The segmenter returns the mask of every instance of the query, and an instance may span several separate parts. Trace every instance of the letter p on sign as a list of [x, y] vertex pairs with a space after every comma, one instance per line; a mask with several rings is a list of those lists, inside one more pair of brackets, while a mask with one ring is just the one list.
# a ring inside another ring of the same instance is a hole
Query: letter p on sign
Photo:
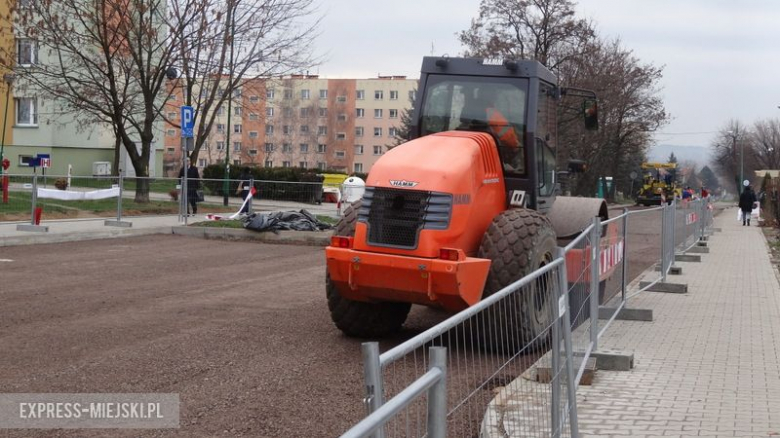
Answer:
[[193, 107], [189, 106], [181, 106], [181, 138], [193, 138], [194, 118], [194, 111]]

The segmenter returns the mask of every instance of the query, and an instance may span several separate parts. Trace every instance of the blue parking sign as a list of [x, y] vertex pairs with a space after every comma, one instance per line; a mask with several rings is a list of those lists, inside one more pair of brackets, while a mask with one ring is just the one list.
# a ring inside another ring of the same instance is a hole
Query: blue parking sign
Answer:
[[194, 110], [192, 106], [181, 106], [181, 138], [194, 138]]

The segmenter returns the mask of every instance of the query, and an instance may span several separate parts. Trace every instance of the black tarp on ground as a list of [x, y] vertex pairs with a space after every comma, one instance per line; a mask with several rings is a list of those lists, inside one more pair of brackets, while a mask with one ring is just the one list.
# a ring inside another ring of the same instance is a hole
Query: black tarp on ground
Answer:
[[242, 221], [244, 228], [255, 231], [271, 231], [276, 232], [280, 230], [315, 231], [330, 230], [332, 226], [319, 220], [313, 215], [304, 209], [297, 212], [293, 211], [284, 211], [264, 213], [254, 213], [245, 217]]

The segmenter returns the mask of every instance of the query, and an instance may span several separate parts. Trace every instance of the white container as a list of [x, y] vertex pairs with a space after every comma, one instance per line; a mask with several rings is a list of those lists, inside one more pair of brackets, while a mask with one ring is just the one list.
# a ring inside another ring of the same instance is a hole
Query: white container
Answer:
[[341, 200], [343, 204], [345, 203], [348, 205], [362, 198], [365, 191], [365, 182], [360, 178], [353, 176], [346, 179], [342, 185], [342, 195]]

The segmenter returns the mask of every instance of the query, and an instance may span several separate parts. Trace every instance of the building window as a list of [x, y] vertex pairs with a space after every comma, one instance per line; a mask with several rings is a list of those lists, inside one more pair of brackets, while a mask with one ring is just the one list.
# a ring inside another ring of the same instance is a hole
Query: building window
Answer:
[[241, 116], [242, 114], [242, 108], [240, 107], [235, 107], [234, 110], [234, 115], [237, 116]]
[[321, 136], [326, 136], [327, 134], [327, 126], [318, 126], [318, 135]]
[[175, 148], [171, 147], [167, 147], [169, 148], [166, 148], [167, 153], [172, 154], [175, 152]]
[[274, 151], [274, 147], [273, 143], [265, 143], [265, 152], [267, 153], [271, 153]]
[[177, 117], [177, 113], [175, 112], [169, 112], [168, 115], [168, 119], [171, 120], [175, 120]]
[[390, 109], [389, 112], [389, 118], [392, 119], [396, 119], [398, 116], [398, 110], [396, 109]]
[[408, 92], [408, 97], [410, 101], [414, 101], [416, 98], [416, 91], [413, 90]]
[[309, 150], [308, 144], [303, 143], [299, 145], [300, 153], [303, 154], [308, 154]]
[[240, 124], [235, 124], [234, 127], [234, 133], [240, 134], [241, 132], [242, 134], [242, 125]]
[[322, 154], [326, 153], [327, 149], [327, 145], [325, 144], [318, 144], [317, 149], [317, 153]]
[[[250, 121], [258, 121], [259, 119], [259, 118], [258, 114], [254, 113], [250, 113], [249, 118]], [[270, 109], [273, 110], [273, 108]], [[270, 112], [273, 113], [273, 111]]]
[[299, 167], [302, 168], [308, 168], [308, 163], [305, 161], [300, 161], [299, 163]]
[[341, 103], [345, 103], [347, 100], [346, 96], [342, 96], [337, 96], [337, 102]]
[[303, 107], [305, 108], [300, 108], [300, 117], [303, 118], [309, 117], [309, 108], [307, 107]]
[[381, 119], [383, 114], [383, 110], [381, 109], [375, 109], [374, 112], [374, 118]]
[[177, 134], [176, 133], [175, 129], [168, 129], [167, 132], [167, 136], [172, 137], [173, 137]]
[[347, 120], [347, 117], [345, 113], [340, 113], [337, 118], [339, 119], [337, 120], [342, 122]]
[[319, 91], [319, 98], [325, 100], [323, 99], [327, 99], [328, 94], [328, 90], [326, 89], [322, 89], [320, 90]]
[[373, 154], [376, 155], [382, 155], [383, 151], [382, 150], [382, 146], [378, 145], [374, 145], [373, 148]]
[[286, 118], [292, 117], [292, 108], [290, 107], [284, 107], [283, 111], [284, 117], [288, 117]]
[[241, 160], [240, 158], [238, 159], [234, 159], [233, 161], [233, 165], [236, 166], [240, 166], [241, 164]]
[[336, 139], [339, 140], [345, 140], [346, 138], [346, 133], [341, 132], [336, 134]]
[[302, 90], [301, 91], [301, 99], [304, 100], [309, 100], [310, 98], [310, 90], [306, 89]]
[[267, 124], [265, 129], [266, 135], [273, 135], [274, 131], [274, 126], [269, 124]]
[[177, 100], [177, 96], [172, 94], [168, 96], [167, 100], [170, 101], [175, 101]]
[[[266, 117], [270, 118], [274, 116], [274, 108], [272, 107], [267, 107], [266, 110]], [[250, 120], [252, 115], [253, 114], [250, 114]], [[256, 114], [254, 114], [255, 116], [256, 118]]]
[[248, 152], [249, 155], [252, 156], [257, 156], [258, 154], [258, 150], [256, 149], [250, 149]]
[[242, 143], [240, 142], [234, 142], [233, 144], [233, 148], [234, 152], [240, 152], [242, 147]]
[[374, 137], [382, 137], [382, 128], [380, 127], [375, 127], [374, 130]]
[[285, 153], [292, 153], [292, 145], [289, 143], [284, 143], [283, 146], [282, 152]]
[[241, 98], [243, 93], [241, 88], [237, 88], [233, 90], [233, 96], [235, 99], [239, 99]]
[[363, 118], [365, 114], [365, 110], [362, 108], [356, 108], [356, 118]]
[[275, 95], [274, 89], [267, 89], [266, 92], [266, 99], [269, 100], [269, 101], [274, 99], [274, 95]]
[[307, 125], [301, 125], [300, 128], [300, 133], [303, 134], [307, 134], [309, 131], [309, 126]]
[[362, 145], [355, 145], [354, 148], [354, 154], [357, 155], [362, 155], [364, 152], [364, 146]]
[[356, 127], [355, 130], [355, 136], [358, 137], [363, 137], [364, 133], [364, 128], [362, 127]]
[[16, 125], [23, 126], [38, 126], [37, 98], [15, 98], [16, 116]]
[[397, 135], [397, 128], [393, 127], [392, 127], [388, 129], [388, 136], [392, 138], [395, 138]]
[[327, 108], [319, 108], [318, 111], [318, 116], [322, 118], [327, 117]]
[[291, 161], [283, 161], [283, 167], [286, 168], [290, 168], [291, 166]]
[[357, 90], [356, 93], [356, 100], [364, 100], [365, 98], [365, 90]]
[[30, 66], [38, 63], [37, 43], [31, 39], [21, 38], [17, 40], [17, 63], [21, 66]]
[[224, 110], [222, 106], [220, 106], [217, 110], [216, 112], [217, 116], [221, 116], [224, 115]]
[[270, 168], [273, 167], [273, 161], [271, 160], [266, 160], [264, 164], [266, 168]]
[[250, 131], [249, 134], [249, 138], [258, 138], [259, 134], [257, 131]]
[[283, 125], [283, 134], [285, 135], [289, 135], [290, 133], [290, 126], [288, 125]]
[[335, 157], [338, 158], [342, 159], [346, 157], [346, 152], [342, 150], [337, 150], [335, 153]]
[[198, 167], [206, 167], [207, 163], [207, 160], [203, 158], [200, 158], [198, 161]]
[[216, 150], [220, 151], [225, 149], [225, 142], [223, 141], [217, 141], [216, 144]]
[[375, 90], [374, 99], [377, 100], [382, 100], [383, 98], [383, 91], [381, 90]]
[[217, 127], [217, 133], [222, 134], [226, 133], [225, 132], [225, 125], [220, 123], [218, 123], [216, 127]]
[[363, 171], [363, 164], [361, 163], [354, 163], [354, 172], [357, 172], [362, 173]]
[[326, 168], [326, 163], [324, 162], [318, 162], [317, 165], [318, 169], [321, 170], [325, 170]]
[[284, 100], [291, 100], [293, 95], [292, 90], [287, 89], [285, 90], [284, 91]]
[[251, 96], [250, 95], [249, 101], [250, 99], [250, 103], [255, 104], [259, 103], [259, 96], [255, 95]]
[[399, 94], [397, 90], [391, 90], [390, 93], [390, 100], [398, 100], [398, 96]]

